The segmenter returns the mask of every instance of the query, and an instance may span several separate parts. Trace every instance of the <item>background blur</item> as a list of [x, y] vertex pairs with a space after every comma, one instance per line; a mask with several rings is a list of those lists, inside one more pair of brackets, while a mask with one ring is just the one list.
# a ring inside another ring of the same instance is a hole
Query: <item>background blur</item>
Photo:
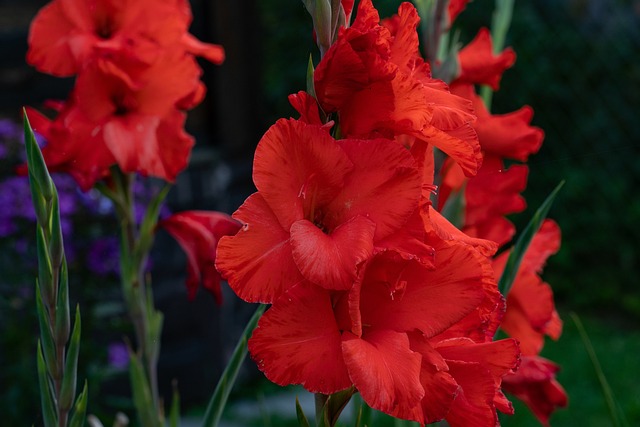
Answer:
[[[542, 354], [563, 366], [558, 378], [568, 391], [570, 404], [551, 418], [552, 425], [581, 426], [611, 425], [597, 377], [568, 312], [576, 312], [584, 322], [620, 406], [631, 425], [640, 425], [640, 282], [640, 60], [640, 0], [537, 0], [517, 2], [507, 43], [519, 55], [515, 67], [507, 71], [493, 103], [493, 113], [512, 112], [527, 103], [535, 109], [533, 124], [544, 129], [546, 136], [542, 149], [529, 160], [528, 210], [512, 218], [520, 230], [558, 181], [567, 180], [549, 215], [563, 228], [562, 250], [548, 261], [544, 277], [554, 288], [558, 306], [565, 323], [564, 334], [558, 342], [548, 342]], [[206, 102], [190, 114], [187, 130], [198, 138], [189, 170], [180, 177], [169, 198], [168, 210], [211, 209], [232, 213], [253, 190], [251, 179], [252, 153], [261, 135], [277, 119], [295, 114], [285, 97], [305, 88], [305, 74], [309, 53], [317, 54], [311, 36], [311, 22], [300, 0], [193, 0], [193, 33], [204, 41], [223, 44], [228, 55], [220, 68], [202, 63], [209, 92]], [[184, 288], [185, 257], [169, 237], [160, 233], [152, 265], [156, 303], [166, 315], [160, 370], [164, 396], [169, 396], [171, 379], [177, 378], [186, 414], [201, 412], [229, 353], [253, 308], [234, 297], [226, 288], [224, 305], [219, 307], [203, 292], [190, 304]], [[39, 424], [34, 352], [36, 329], [33, 295], [33, 227], [26, 209], [16, 212], [20, 200], [30, 198], [10, 174], [19, 157], [16, 148], [1, 150], [12, 137], [6, 124], [0, 127], [0, 226], [0, 412], [10, 425]], [[128, 332], [119, 298], [119, 284], [113, 270], [103, 269], [98, 279], [89, 259], [91, 242], [114, 234], [113, 217], [95, 194], [79, 194], [69, 183], [69, 221], [76, 221], [69, 231], [79, 246], [71, 270], [71, 298], [82, 303], [84, 343], [81, 354], [81, 378], [89, 377], [90, 396], [101, 396], [90, 410], [109, 420], [115, 408], [129, 410], [126, 367], [122, 366], [122, 338]], [[18, 122], [22, 105], [39, 106], [45, 99], [65, 97], [73, 81], [41, 75], [24, 63], [29, 22], [45, 2], [33, 0], [0, 0], [0, 117]], [[234, 407], [244, 401], [262, 401], [283, 392], [267, 384], [249, 363], [229, 411], [229, 418], [242, 416]], [[474, 0], [456, 22], [463, 42], [468, 42], [480, 27], [490, 25], [493, 0]], [[274, 404], [257, 405], [255, 425], [285, 425]], [[504, 421], [504, 425], [537, 426], [532, 416], [519, 404], [516, 417]], [[385, 17], [395, 12], [399, 1], [373, 1]], [[116, 255], [106, 242], [94, 256], [107, 263]], [[288, 395], [287, 415], [294, 416], [293, 398]], [[141, 189], [141, 203], [149, 190]], [[248, 418], [239, 425], [253, 425]]]

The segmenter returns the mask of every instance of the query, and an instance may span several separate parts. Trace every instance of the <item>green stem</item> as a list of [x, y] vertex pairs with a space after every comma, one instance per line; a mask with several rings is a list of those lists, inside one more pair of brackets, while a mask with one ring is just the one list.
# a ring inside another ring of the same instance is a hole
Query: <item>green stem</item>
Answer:
[[[511, 23], [513, 12], [514, 0], [496, 0], [495, 8], [492, 20], [491, 30], [491, 34], [493, 46], [493, 52], [497, 54], [504, 48], [506, 37]], [[481, 87], [481, 96], [488, 110], [491, 111], [491, 107], [493, 95], [492, 87], [486, 86]]]

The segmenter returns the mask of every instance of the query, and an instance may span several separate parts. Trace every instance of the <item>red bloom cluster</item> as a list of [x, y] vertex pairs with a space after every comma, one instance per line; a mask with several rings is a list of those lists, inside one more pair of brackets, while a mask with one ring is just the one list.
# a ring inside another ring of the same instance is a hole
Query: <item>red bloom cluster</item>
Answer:
[[[473, 102], [477, 120], [473, 125], [483, 152], [484, 162], [477, 175], [471, 179], [465, 177], [461, 168], [449, 159], [445, 162], [438, 202], [439, 208], [445, 210], [447, 205], [463, 199], [464, 211], [459, 224], [464, 232], [475, 237], [491, 240], [501, 246], [509, 242], [515, 233], [515, 227], [504, 216], [525, 210], [526, 204], [520, 193], [526, 188], [528, 167], [522, 164], [515, 164], [505, 169], [505, 159], [526, 162], [528, 156], [538, 151], [544, 137], [543, 130], [530, 126], [533, 110], [526, 105], [516, 112], [495, 116], [488, 112], [482, 100], [475, 92], [474, 84], [486, 84], [497, 90], [503, 72], [515, 62], [515, 54], [509, 48], [498, 55], [494, 55], [489, 32], [484, 28], [470, 44], [459, 52], [460, 73], [451, 86], [452, 92]], [[567, 406], [567, 395], [555, 378], [558, 366], [538, 356], [544, 344], [544, 334], [558, 340], [563, 326], [555, 309], [551, 288], [538, 277], [548, 256], [558, 251], [560, 244], [560, 230], [556, 224], [549, 220], [544, 223], [528, 248], [506, 302], [506, 312], [500, 324], [501, 329], [519, 342], [523, 357], [521, 366], [517, 372], [504, 377], [504, 388], [525, 402], [541, 422], [546, 425], [551, 414], [557, 407]], [[496, 277], [502, 275], [509, 252], [504, 252], [492, 261]]]
[[453, 426], [496, 426], [497, 410], [512, 413], [512, 407], [501, 391], [502, 378], [516, 370], [520, 353], [515, 339], [492, 341], [504, 313], [504, 299], [498, 291], [490, 259], [498, 244], [466, 235], [451, 224], [431, 206], [430, 197], [434, 189], [434, 147], [446, 153], [468, 176], [476, 173], [482, 161], [471, 101], [451, 93], [444, 82], [431, 78], [430, 68], [418, 55], [417, 12], [411, 4], [402, 3], [396, 17], [383, 26], [370, 0], [361, 0], [352, 26], [342, 29], [314, 71], [314, 94], [301, 92], [289, 98], [302, 118], [277, 121], [260, 140], [254, 158], [253, 179], [257, 189], [232, 216], [244, 225], [236, 235], [220, 239], [215, 265], [234, 291], [246, 301], [273, 304], [263, 316], [248, 345], [252, 356], [266, 376], [278, 385], [301, 384], [311, 392], [330, 394], [354, 386], [370, 406], [394, 416], [426, 424], [445, 419]]
[[66, 103], [53, 106], [59, 115], [52, 121], [32, 110], [29, 115], [34, 128], [46, 137], [48, 144], [43, 151], [49, 169], [71, 173], [85, 191], [109, 173], [109, 167], [115, 163], [125, 172], [136, 172], [172, 181], [186, 166], [194, 139], [183, 131], [185, 111], [198, 104], [204, 95], [204, 87], [200, 80], [201, 71], [193, 55], [202, 56], [215, 63], [221, 63], [225, 54], [220, 46], [201, 43], [188, 33], [191, 17], [188, 0], [174, 0], [158, 3], [151, 0], [143, 0], [130, 3], [110, 0], [54, 0], [41, 10], [31, 25], [27, 60], [40, 71], [59, 76], [77, 75], [76, 86]]

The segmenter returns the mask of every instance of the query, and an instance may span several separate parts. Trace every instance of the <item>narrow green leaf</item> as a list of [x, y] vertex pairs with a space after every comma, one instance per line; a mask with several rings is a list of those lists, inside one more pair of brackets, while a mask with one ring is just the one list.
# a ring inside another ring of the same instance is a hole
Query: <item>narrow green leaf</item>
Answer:
[[134, 353], [130, 351], [130, 361], [129, 365], [130, 379], [134, 404], [139, 419], [142, 426], [147, 427], [153, 427], [160, 426], [159, 415], [154, 412], [154, 406], [149, 384], [142, 363]]
[[297, 396], [296, 397], [296, 413], [298, 422], [300, 427], [310, 427], [309, 421], [308, 420], [301, 406]]
[[173, 389], [172, 403], [169, 415], [169, 427], [180, 427], [180, 397], [177, 385], [175, 381], [172, 383]]
[[59, 283], [56, 310], [55, 339], [57, 343], [65, 343], [69, 340], [70, 326], [70, 315], [68, 291], [68, 275], [66, 259], [63, 257], [62, 264], [59, 270]]
[[72, 334], [65, 363], [65, 370], [61, 388], [59, 405], [63, 410], [67, 411], [70, 409], [74, 399], [76, 390], [77, 374], [77, 365], [80, 345], [81, 325], [81, 319], [79, 306], [76, 306], [75, 320]]
[[360, 419], [362, 427], [371, 427], [372, 425], [372, 408], [365, 402], [361, 399], [361, 415]]
[[88, 389], [87, 382], [85, 381], [83, 389], [76, 401], [74, 407], [74, 412], [69, 423], [69, 427], [84, 427], [87, 407], [88, 397]]
[[571, 312], [570, 315], [579, 333], [582, 342], [585, 348], [596, 373], [599, 382], [608, 408], [613, 427], [628, 427], [629, 425], [623, 412], [618, 409], [613, 391], [605, 375], [594, 348], [588, 335], [577, 313]]
[[41, 400], [42, 411], [43, 419], [45, 427], [57, 427], [57, 416], [55, 408], [54, 399], [52, 393], [52, 389], [49, 383], [49, 379], [47, 375], [44, 358], [40, 341], [38, 341], [37, 350], [37, 367]]
[[249, 321], [245, 328], [224, 371], [208, 404], [203, 423], [203, 427], [217, 427], [220, 420], [230, 392], [236, 380], [239, 371], [248, 351], [247, 344], [249, 338], [256, 326], [262, 314], [266, 308], [266, 305], [260, 305]]
[[46, 309], [43, 304], [42, 298], [39, 285], [37, 283], [36, 288], [36, 305], [41, 338], [44, 357], [44, 361], [46, 362], [47, 371], [52, 378], [59, 379], [57, 363], [56, 349], [49, 317]]
[[564, 184], [564, 181], [561, 181], [545, 200], [534, 214], [529, 222], [517, 240], [507, 260], [505, 267], [498, 284], [500, 292], [506, 297], [513, 284], [523, 258], [533, 238], [539, 229], [547, 215], [551, 207], [556, 196]]
[[34, 182], [38, 189], [38, 194], [47, 202], [51, 200], [53, 196], [53, 184], [49, 174], [43, 157], [36, 140], [25, 110], [23, 108], [23, 123], [25, 144], [27, 152], [27, 157], [29, 176]]
[[464, 197], [466, 185], [465, 183], [460, 189], [451, 193], [447, 199], [442, 209], [441, 214], [457, 228], [461, 229], [464, 224], [466, 201]]

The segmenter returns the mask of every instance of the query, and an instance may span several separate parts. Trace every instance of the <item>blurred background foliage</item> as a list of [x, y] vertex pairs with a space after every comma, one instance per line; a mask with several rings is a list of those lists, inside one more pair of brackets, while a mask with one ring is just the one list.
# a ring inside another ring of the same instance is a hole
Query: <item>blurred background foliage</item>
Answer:
[[[527, 104], [535, 109], [533, 124], [544, 129], [547, 136], [540, 152], [529, 159], [530, 181], [524, 194], [530, 208], [512, 218], [521, 231], [533, 212], [560, 180], [567, 180], [549, 215], [563, 228], [562, 250], [548, 261], [543, 278], [553, 287], [566, 330], [559, 342], [549, 342], [542, 354], [563, 366], [558, 378], [570, 395], [570, 407], [552, 416], [552, 425], [597, 426], [610, 424], [597, 380], [575, 328], [566, 314], [571, 310], [581, 314], [619, 403], [631, 425], [640, 424], [640, 362], [636, 356], [640, 351], [640, 125], [640, 0], [536, 0], [515, 2], [514, 19], [506, 41], [519, 55], [515, 66], [506, 72], [493, 101], [493, 113], [507, 113]], [[205, 40], [225, 44], [228, 61], [221, 67], [204, 66], [210, 100], [192, 114], [187, 125], [198, 141], [189, 170], [179, 180], [168, 201], [173, 210], [203, 208], [232, 212], [253, 189], [250, 174], [253, 150], [263, 132], [279, 118], [295, 116], [286, 96], [304, 89], [308, 56], [318, 59], [311, 33], [311, 21], [300, 0], [193, 0], [195, 34]], [[160, 366], [166, 391], [173, 377], [179, 376], [186, 412], [198, 414], [215, 385], [215, 379], [252, 309], [225, 290], [225, 305], [216, 308], [209, 296], [200, 293], [195, 303], [187, 303], [183, 284], [184, 256], [161, 234], [154, 267], [154, 286], [160, 309], [168, 313]], [[125, 372], [119, 364], [117, 343], [129, 332], [122, 316], [117, 279], [107, 273], [98, 279], [88, 267], [89, 239], [108, 236], [113, 229], [112, 217], [74, 212], [80, 250], [71, 270], [71, 297], [83, 304], [83, 343], [80, 378], [89, 377], [92, 396], [107, 396], [106, 405], [92, 408], [108, 419], [111, 408], [129, 409]], [[33, 352], [36, 327], [32, 297], [32, 247], [16, 237], [22, 232], [32, 243], [35, 227], [28, 217], [20, 222], [21, 231], [1, 236], [0, 315], [2, 334], [0, 341], [0, 411], [8, 425], [38, 424]], [[18, 120], [21, 105], [65, 96], [71, 82], [40, 75], [24, 64], [28, 23], [44, 0], [0, 1], [0, 50], [3, 60], [0, 70], [0, 114]], [[479, 28], [490, 24], [494, 0], [473, 0], [455, 24], [464, 44], [471, 40]], [[265, 383], [254, 367], [248, 369], [242, 386], [234, 393], [234, 403], [287, 393], [290, 415], [294, 415], [291, 389], [280, 390]], [[517, 404], [518, 414], [504, 425], [537, 426], [530, 413]], [[397, 11], [398, 0], [373, 0], [384, 17]], [[260, 414], [254, 425], [285, 425], [279, 416], [268, 417], [269, 404], [263, 404], [268, 415]], [[3, 166], [1, 182], [12, 179], [11, 169]], [[9, 194], [3, 186], [0, 196], [5, 200]]]

